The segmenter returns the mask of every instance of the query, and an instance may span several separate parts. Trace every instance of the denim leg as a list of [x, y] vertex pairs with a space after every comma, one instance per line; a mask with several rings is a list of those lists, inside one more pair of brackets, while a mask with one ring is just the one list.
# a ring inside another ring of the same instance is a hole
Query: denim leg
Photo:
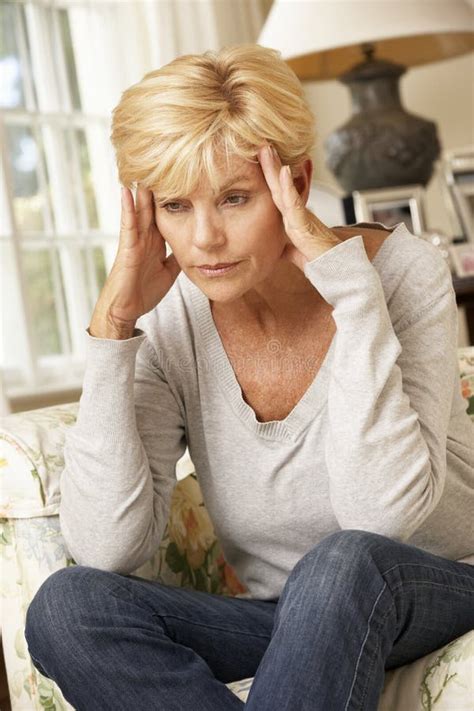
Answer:
[[166, 585], [131, 575], [127, 576], [81, 565], [57, 570], [42, 583], [27, 610], [25, 635], [32, 660], [40, 672], [57, 683], [67, 701], [79, 711], [117, 711], [135, 709], [143, 711], [241, 711], [244, 705], [225, 683], [253, 676], [270, 640], [276, 601], [248, 600]]
[[251, 711], [377, 711], [384, 683], [385, 671], [411, 662], [432, 652], [474, 628], [474, 566], [445, 559], [381, 535], [359, 530], [344, 530], [326, 537], [299, 560], [289, 575], [278, 601], [271, 640], [256, 673], [245, 707]]

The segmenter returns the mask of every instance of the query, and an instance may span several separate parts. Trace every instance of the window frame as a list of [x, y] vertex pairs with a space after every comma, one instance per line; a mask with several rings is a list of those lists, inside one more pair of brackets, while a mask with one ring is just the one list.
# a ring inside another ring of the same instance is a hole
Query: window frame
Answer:
[[[62, 40], [59, 12], [88, 3], [48, 2], [40, 0], [23, 0], [12, 4], [24, 100], [24, 107], [0, 107], [0, 133], [1, 145], [0, 190], [3, 194], [6, 211], [0, 242], [12, 253], [13, 271], [11, 277], [17, 284], [18, 327], [23, 332], [20, 339], [25, 345], [25, 352], [18, 355], [18, 367], [8, 367], [1, 363], [4, 386], [10, 399], [57, 388], [60, 383], [69, 389], [81, 387], [84, 369], [84, 331], [91, 317], [91, 304], [95, 304], [100, 292], [93, 250], [98, 247], [102, 250], [106, 274], [110, 269], [116, 254], [117, 232], [89, 228], [79, 149], [79, 131], [83, 131], [88, 153], [90, 174], [94, 172], [90, 144], [108, 146], [102, 152], [100, 169], [96, 170], [103, 181], [91, 181], [107, 191], [101, 198], [109, 205], [115, 200], [119, 210], [118, 185], [113, 173], [115, 168], [109, 146], [110, 112], [95, 114], [73, 108]], [[17, 225], [7, 133], [10, 126], [26, 126], [31, 132], [39, 149], [35, 170], [38, 180], [38, 194], [46, 198], [51, 193], [52, 204], [45, 198], [42, 211], [44, 230], [23, 232]], [[39, 355], [35, 336], [31, 305], [28, 297], [23, 255], [25, 251], [33, 252], [40, 249], [50, 250], [51, 258], [55, 310], [62, 353], [49, 355]], [[52, 214], [73, 209], [73, 201], [78, 214], [76, 224], [67, 230], [56, 230]], [[43, 110], [34, 87], [39, 84], [50, 105], [55, 105], [57, 110]], [[67, 141], [71, 153], [67, 160], [64, 149]], [[68, 185], [66, 192], [59, 189], [60, 185]], [[35, 65], [35, 78], [29, 69]], [[3, 331], [2, 340], [9, 336]], [[114, 48], [118, 54], [119, 41]], [[72, 182], [74, 199], [70, 188]]]

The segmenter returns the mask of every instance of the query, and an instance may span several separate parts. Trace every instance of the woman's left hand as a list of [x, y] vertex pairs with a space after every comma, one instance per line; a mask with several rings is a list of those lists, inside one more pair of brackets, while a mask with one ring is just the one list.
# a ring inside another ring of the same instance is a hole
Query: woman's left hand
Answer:
[[338, 244], [342, 242], [338, 237], [307, 208], [295, 187], [291, 173], [288, 166], [283, 166], [276, 151], [269, 146], [264, 146], [258, 152], [258, 158], [275, 204], [281, 213], [286, 233], [291, 241], [285, 248], [281, 257], [296, 265], [303, 271], [306, 263], [311, 261]]

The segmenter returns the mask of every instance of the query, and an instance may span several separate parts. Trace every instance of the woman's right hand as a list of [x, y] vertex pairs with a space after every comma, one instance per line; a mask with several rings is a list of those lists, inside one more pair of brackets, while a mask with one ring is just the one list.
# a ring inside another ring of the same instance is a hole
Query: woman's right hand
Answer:
[[91, 333], [93, 323], [108, 323], [133, 332], [137, 319], [154, 308], [163, 298], [170, 289], [181, 270], [173, 253], [166, 257], [166, 244], [155, 222], [153, 195], [150, 190], [138, 186], [137, 192], [136, 209], [131, 191], [127, 188], [122, 188], [122, 202], [120, 236], [118, 251], [95, 308], [91, 323]]

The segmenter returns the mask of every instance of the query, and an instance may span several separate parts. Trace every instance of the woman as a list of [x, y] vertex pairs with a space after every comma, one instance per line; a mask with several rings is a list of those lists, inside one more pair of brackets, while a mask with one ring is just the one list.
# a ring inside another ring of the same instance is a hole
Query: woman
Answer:
[[[255, 675], [246, 706], [253, 711], [377, 709], [386, 670], [411, 662], [474, 628], [474, 586], [472, 510], [474, 470], [473, 429], [459, 386], [455, 299], [449, 270], [437, 250], [399, 224], [392, 230], [376, 222], [329, 228], [306, 207], [311, 181], [315, 123], [297, 78], [275, 51], [251, 44], [176, 59], [126, 90], [114, 112], [112, 139], [123, 189], [121, 232], [117, 256], [87, 330], [87, 364], [77, 424], [67, 436], [60, 517], [63, 535], [78, 566], [57, 571], [42, 584], [28, 610], [26, 636], [37, 669], [54, 679], [75, 709], [239, 709], [244, 705], [224, 684]], [[168, 517], [176, 463], [188, 446], [217, 536], [246, 593], [232, 598], [150, 582], [130, 574], [158, 548]], [[138, 183], [136, 206], [129, 188]]]

